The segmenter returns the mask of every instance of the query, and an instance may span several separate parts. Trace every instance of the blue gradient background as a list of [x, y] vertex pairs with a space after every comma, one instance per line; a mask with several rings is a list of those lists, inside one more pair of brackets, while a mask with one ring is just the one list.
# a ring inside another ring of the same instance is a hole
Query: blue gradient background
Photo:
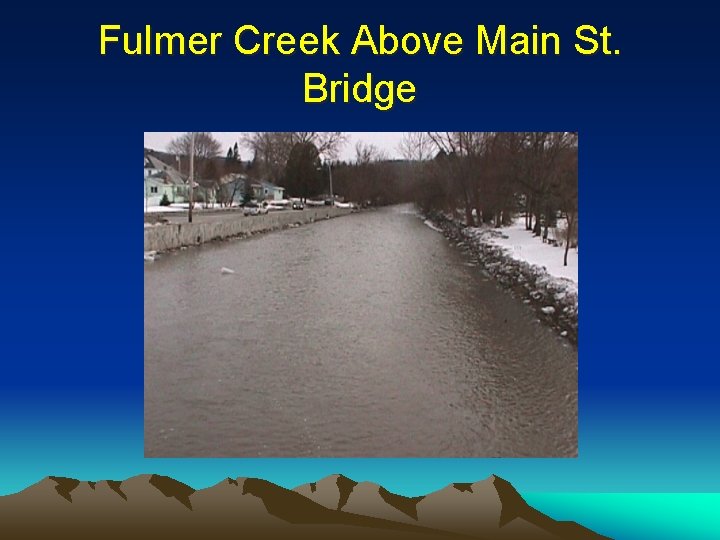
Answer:
[[[411, 12], [387, 3], [342, 7], [338, 4], [198, 4], [161, 3], [47, 4], [42, 2], [5, 7], [0, 38], [3, 183], [2, 306], [0, 384], [0, 494], [14, 493], [50, 474], [96, 479], [150, 472], [169, 474], [200, 488], [227, 476], [259, 476], [288, 487], [339, 471], [358, 480], [374, 480], [399, 493], [419, 494], [455, 481], [473, 481], [494, 473], [507, 478], [537, 506], [557, 517], [580, 520], [618, 538], [642, 538], [657, 522], [658, 500], [677, 510], [664, 515], [679, 527], [691, 516], [673, 503], [676, 492], [720, 492], [717, 342], [717, 307], [718, 75], [713, 14], [696, 1], [662, 7], [625, 2], [621, 4], [441, 4]], [[580, 457], [576, 459], [382, 459], [169, 460], [143, 458], [143, 270], [140, 260], [139, 154], [142, 131], [180, 131], [188, 129], [221, 131], [292, 130], [398, 131], [444, 129], [487, 130], [577, 130], [581, 131], [582, 301], [580, 352]], [[224, 31], [218, 57], [99, 57], [98, 36], [101, 23], [118, 23], [135, 32], [148, 22], [160, 31]], [[410, 79], [417, 85], [417, 100], [384, 113], [366, 105], [305, 105], [302, 85], [304, 71], [322, 71], [332, 79], [347, 71], [358, 78], [371, 70], [377, 78]], [[465, 37], [466, 51], [458, 57], [349, 57], [348, 51], [358, 25], [384, 23], [392, 31], [457, 31]], [[231, 46], [234, 28], [248, 22], [270, 31], [319, 31], [322, 22], [341, 32], [342, 57], [240, 57]], [[562, 36], [560, 57], [479, 57], [474, 54], [475, 24], [508, 24], [510, 31], [528, 31], [532, 23]], [[572, 50], [576, 25], [609, 26], [621, 55], [581, 57]], [[616, 492], [663, 492], [631, 517], [612, 512], [628, 504], [627, 496], [595, 495]], [[711, 532], [709, 512], [695, 517]]]

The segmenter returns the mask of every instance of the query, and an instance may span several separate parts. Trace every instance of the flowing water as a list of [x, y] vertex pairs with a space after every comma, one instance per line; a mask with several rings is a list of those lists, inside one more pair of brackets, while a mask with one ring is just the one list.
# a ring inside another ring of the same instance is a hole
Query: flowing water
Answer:
[[[145, 265], [145, 451], [147, 456], [284, 456], [353, 457], [388, 456], [575, 456], [577, 452], [577, 349], [538, 322], [533, 310], [504, 291], [461, 250], [422, 222], [406, 205], [343, 217], [245, 239], [206, 245], [164, 255]], [[235, 274], [221, 274], [222, 266], [235, 270]]]

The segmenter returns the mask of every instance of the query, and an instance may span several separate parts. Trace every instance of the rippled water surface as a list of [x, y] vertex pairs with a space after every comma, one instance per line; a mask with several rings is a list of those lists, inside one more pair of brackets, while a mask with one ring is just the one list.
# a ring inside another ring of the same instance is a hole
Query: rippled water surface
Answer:
[[[371, 211], [241, 240], [207, 245], [165, 255], [145, 265], [145, 446], [147, 456], [575, 456], [577, 451], [577, 350], [538, 322], [531, 309], [499, 288], [457, 247], [402, 206]], [[221, 275], [220, 267], [232, 268], [236, 274]]]

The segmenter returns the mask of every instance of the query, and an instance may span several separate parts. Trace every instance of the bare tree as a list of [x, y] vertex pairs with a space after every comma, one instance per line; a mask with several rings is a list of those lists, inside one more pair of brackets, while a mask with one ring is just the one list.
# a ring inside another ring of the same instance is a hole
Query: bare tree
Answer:
[[[222, 147], [219, 141], [214, 138], [211, 132], [195, 132], [194, 151], [195, 159], [201, 161], [218, 156], [220, 154]], [[168, 152], [183, 157], [189, 157], [191, 150], [191, 133], [184, 133], [184, 134], [172, 140], [167, 147]]]
[[[414, 199], [424, 211], [451, 211], [456, 218], [458, 209], [464, 209], [466, 225], [491, 224], [497, 227], [511, 224], [516, 212], [522, 208], [525, 212], [527, 229], [545, 237], [549, 228], [555, 226], [559, 214], [567, 218], [565, 261], [568, 249], [577, 244], [577, 132], [426, 132], [426, 136], [437, 152], [435, 158], [424, 162], [421, 168], [412, 170], [417, 175], [410, 184], [414, 190]], [[419, 156], [416, 152], [423, 140], [416, 134], [406, 135], [400, 149], [406, 157]]]
[[478, 190], [478, 176], [480, 169], [479, 159], [485, 148], [488, 134], [481, 132], [428, 132], [427, 136], [439, 151], [447, 155], [448, 159], [446, 163], [451, 180], [454, 185], [453, 191], [459, 195], [459, 202], [465, 210], [465, 222], [471, 226], [475, 225], [475, 219], [473, 215], [473, 206], [479, 220], [481, 216], [481, 211]]
[[248, 132], [241, 135], [240, 140], [245, 147], [253, 151], [255, 164], [259, 168], [262, 174], [276, 181], [282, 178], [291, 153], [296, 144], [312, 143], [317, 149], [318, 153], [323, 159], [335, 159], [347, 140], [347, 134], [342, 132]]
[[347, 133], [341, 132], [289, 132], [290, 139], [293, 146], [297, 143], [312, 143], [317, 149], [319, 155], [326, 160], [332, 160], [337, 158], [341, 149], [346, 143], [348, 139]]
[[387, 160], [387, 156], [385, 152], [379, 149], [374, 145], [365, 143], [361, 141], [358, 141], [355, 146], [355, 150], [356, 156], [355, 160], [357, 165], [362, 165], [377, 161], [382, 161]]
[[241, 144], [252, 151], [254, 155], [253, 160], [253, 166], [255, 170], [259, 175], [267, 177], [270, 181], [277, 181], [283, 177], [285, 168], [293, 146], [287, 132], [249, 132], [241, 135], [240, 140]]
[[211, 132], [194, 132], [194, 144], [192, 140], [192, 134], [189, 132], [181, 135], [172, 140], [167, 147], [168, 152], [175, 154], [178, 158], [180, 165], [184, 161], [189, 170], [190, 153], [193, 153], [195, 173], [195, 179], [217, 179], [219, 176], [219, 171], [212, 159], [221, 154], [222, 146], [213, 136]]
[[[557, 169], [559, 156], [576, 140], [576, 135], [570, 132], [524, 132], [519, 134], [522, 140], [522, 155], [520, 161], [521, 169], [517, 177], [520, 190], [523, 194], [526, 201], [527, 229], [533, 230], [536, 235], [541, 235], [541, 219], [544, 219], [544, 224], [546, 228], [553, 225], [555, 212], [552, 188], [553, 175]], [[533, 225], [533, 215], [536, 219]]]
[[436, 151], [433, 142], [426, 132], [405, 132], [401, 141], [398, 146], [398, 150], [403, 157], [408, 160], [421, 162], [431, 159]]
[[402, 190], [400, 175], [406, 164], [388, 160], [387, 154], [376, 146], [359, 140], [355, 145], [355, 157], [349, 163], [335, 161], [332, 168], [334, 193], [339, 195], [347, 201], [354, 201], [362, 205], [383, 205], [396, 203], [401, 201], [404, 194]]
[[558, 157], [556, 169], [553, 174], [552, 189], [558, 208], [565, 216], [567, 224], [565, 233], [564, 266], [567, 266], [567, 260], [569, 249], [577, 246], [578, 240], [577, 228], [578, 212], [578, 160], [577, 133], [570, 133], [567, 138], [567, 145]]

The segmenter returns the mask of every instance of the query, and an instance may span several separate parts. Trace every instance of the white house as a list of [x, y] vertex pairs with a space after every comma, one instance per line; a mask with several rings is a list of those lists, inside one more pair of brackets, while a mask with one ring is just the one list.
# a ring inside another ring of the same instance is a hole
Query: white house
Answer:
[[162, 179], [150, 176], [147, 176], [144, 181], [144, 203], [146, 207], [151, 206], [159, 206], [163, 196], [167, 193], [166, 190], [167, 186]]
[[187, 191], [187, 184], [185, 179], [177, 170], [163, 162], [153, 155], [146, 153], [144, 157], [144, 203], [146, 207], [151, 206], [159, 206], [164, 195], [170, 203], [177, 203], [186, 201]]

